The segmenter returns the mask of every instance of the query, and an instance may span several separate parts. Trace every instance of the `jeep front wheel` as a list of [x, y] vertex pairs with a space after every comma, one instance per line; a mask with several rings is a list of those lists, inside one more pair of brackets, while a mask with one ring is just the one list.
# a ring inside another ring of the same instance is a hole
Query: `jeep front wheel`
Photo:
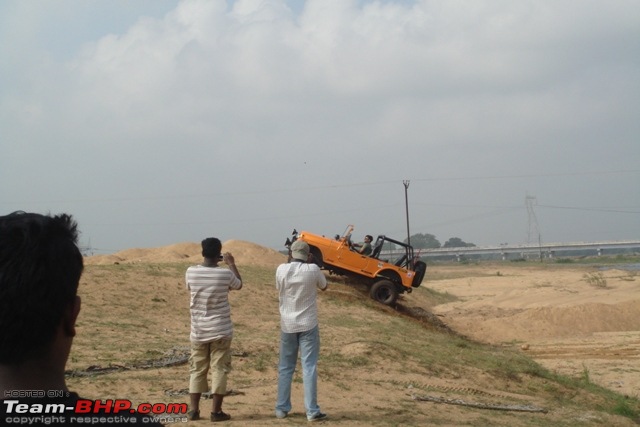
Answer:
[[391, 306], [394, 305], [398, 297], [398, 292], [396, 286], [393, 282], [389, 280], [384, 279], [374, 283], [371, 287], [370, 292], [370, 296], [375, 300], [385, 305]]
[[312, 255], [311, 262], [319, 266], [317, 267], [323, 268], [323, 259], [321, 251], [316, 247], [311, 245], [310, 250], [310, 254]]

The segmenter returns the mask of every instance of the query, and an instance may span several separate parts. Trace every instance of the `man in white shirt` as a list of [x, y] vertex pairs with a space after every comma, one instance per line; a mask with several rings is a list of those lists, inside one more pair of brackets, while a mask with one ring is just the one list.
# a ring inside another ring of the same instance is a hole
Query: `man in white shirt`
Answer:
[[276, 287], [279, 293], [279, 308], [281, 316], [281, 334], [277, 400], [275, 410], [277, 418], [285, 418], [291, 410], [291, 385], [299, 350], [300, 350], [304, 389], [304, 400], [308, 421], [324, 420], [328, 416], [321, 412], [317, 402], [317, 367], [320, 345], [317, 304], [317, 289], [327, 290], [327, 279], [316, 264], [308, 263], [310, 250], [306, 242], [297, 239], [291, 246], [291, 261], [278, 267], [276, 274]]
[[[201, 418], [199, 405], [202, 392], [208, 392], [207, 375], [210, 368], [212, 372], [212, 380], [211, 389], [213, 410], [209, 419], [214, 422], [230, 420], [230, 416], [222, 411], [223, 398], [226, 392], [227, 376], [231, 369], [231, 344], [233, 333], [228, 296], [229, 290], [238, 290], [242, 288], [242, 281], [231, 253], [221, 254], [222, 243], [216, 238], [207, 238], [202, 241], [202, 254], [204, 259], [203, 264], [189, 267], [186, 273], [186, 286], [190, 292], [191, 333], [190, 379], [189, 387], [191, 408], [188, 415], [192, 421]], [[219, 267], [218, 263], [223, 260], [229, 269]]]

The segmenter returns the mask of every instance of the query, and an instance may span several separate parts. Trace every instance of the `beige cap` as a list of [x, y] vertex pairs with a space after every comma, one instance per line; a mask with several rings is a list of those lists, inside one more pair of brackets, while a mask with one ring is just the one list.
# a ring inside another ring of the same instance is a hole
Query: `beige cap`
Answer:
[[310, 249], [308, 244], [301, 240], [296, 240], [291, 246], [291, 257], [295, 259], [306, 261], [308, 257]]

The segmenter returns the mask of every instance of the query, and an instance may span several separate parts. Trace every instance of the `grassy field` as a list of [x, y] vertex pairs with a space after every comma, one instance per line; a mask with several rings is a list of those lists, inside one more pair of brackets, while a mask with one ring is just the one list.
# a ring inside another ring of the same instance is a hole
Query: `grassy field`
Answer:
[[[590, 379], [588, 369], [577, 377], [567, 377], [548, 371], [521, 352], [502, 346], [492, 346], [472, 341], [448, 329], [428, 316], [417, 316], [379, 305], [367, 297], [365, 288], [332, 279], [329, 291], [320, 295], [321, 340], [319, 400], [323, 410], [329, 413], [331, 424], [384, 426], [417, 425], [523, 426], [636, 425], [640, 420], [640, 401], [595, 385]], [[88, 265], [81, 281], [82, 308], [76, 337], [68, 365], [70, 388], [89, 398], [127, 398], [137, 402], [187, 402], [188, 366], [184, 361], [189, 343], [188, 294], [184, 285], [184, 273], [188, 265], [180, 263]], [[235, 326], [233, 370], [229, 380], [233, 393], [225, 399], [225, 408], [239, 425], [284, 425], [306, 424], [302, 409], [301, 377], [297, 373], [294, 383], [294, 413], [284, 421], [273, 418], [277, 371], [279, 328], [278, 301], [274, 286], [274, 268], [242, 266], [244, 289], [231, 294], [232, 316]], [[422, 286], [403, 300], [419, 296], [433, 306], [451, 300], [452, 296]], [[429, 280], [465, 278], [468, 266], [460, 266], [460, 271], [439, 275], [437, 268], [430, 272]]]

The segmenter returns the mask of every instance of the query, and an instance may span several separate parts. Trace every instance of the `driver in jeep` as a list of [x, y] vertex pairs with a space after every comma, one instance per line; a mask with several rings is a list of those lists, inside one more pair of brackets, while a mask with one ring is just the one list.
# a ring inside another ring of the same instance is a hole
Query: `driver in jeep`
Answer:
[[373, 239], [371, 235], [366, 235], [363, 243], [353, 243], [351, 248], [355, 248], [356, 252], [366, 256], [370, 256], [372, 252], [372, 247], [371, 243]]

